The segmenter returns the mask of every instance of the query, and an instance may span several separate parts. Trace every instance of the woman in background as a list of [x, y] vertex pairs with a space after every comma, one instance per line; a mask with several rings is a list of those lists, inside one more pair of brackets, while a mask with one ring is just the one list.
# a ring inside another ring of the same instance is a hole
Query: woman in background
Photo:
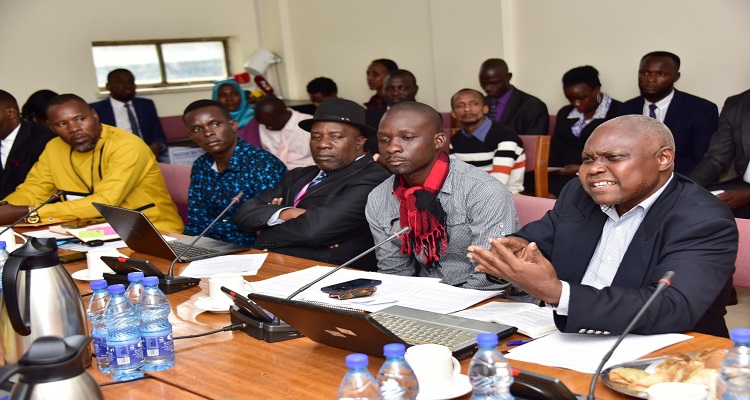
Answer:
[[58, 95], [56, 92], [47, 89], [43, 89], [35, 92], [31, 95], [21, 109], [21, 116], [23, 120], [30, 122], [34, 122], [41, 125], [46, 126], [48, 121], [46, 114], [46, 110], [49, 100]]
[[232, 118], [238, 122], [239, 128], [237, 135], [247, 143], [257, 147], [261, 148], [261, 144], [258, 124], [254, 118], [254, 112], [253, 108], [249, 106], [245, 92], [239, 84], [231, 78], [226, 80], [218, 81], [213, 88], [213, 99], [226, 107], [229, 111]]
[[364, 104], [367, 109], [378, 108], [387, 108], [383, 95], [383, 80], [388, 73], [399, 68], [394, 61], [387, 59], [376, 59], [367, 67], [367, 82], [370, 90], [376, 90], [376, 93], [372, 96], [368, 102]]
[[560, 192], [565, 184], [572, 179], [576, 178], [582, 159], [581, 154], [586, 141], [596, 127], [616, 116], [616, 109], [622, 103], [614, 100], [607, 94], [602, 92], [597, 70], [591, 66], [582, 66], [570, 70], [564, 74], [562, 79], [564, 94], [570, 104], [561, 108], [557, 114], [554, 133], [551, 142], [549, 166], [562, 168], [549, 174], [549, 192], [559, 197]]

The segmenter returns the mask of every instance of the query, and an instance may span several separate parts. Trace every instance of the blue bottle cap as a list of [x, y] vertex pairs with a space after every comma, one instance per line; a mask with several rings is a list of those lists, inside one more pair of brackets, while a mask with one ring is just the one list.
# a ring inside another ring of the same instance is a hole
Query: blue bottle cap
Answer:
[[498, 338], [496, 334], [488, 333], [481, 333], [477, 335], [477, 343], [479, 347], [496, 347], [498, 343]]
[[730, 331], [730, 337], [733, 342], [737, 343], [750, 344], [750, 328], [735, 328]]
[[121, 294], [125, 292], [125, 288], [124, 284], [113, 284], [115, 285], [110, 285], [108, 288], [108, 293], [111, 295]]
[[127, 276], [129, 282], [135, 282], [142, 281], [144, 277], [144, 273], [142, 272], [129, 272]]
[[4, 248], [2, 249], [6, 248], [6, 242], [4, 241], [0, 241], [0, 248]]
[[142, 282], [144, 286], [157, 286], [158, 284], [158, 278], [155, 276], [150, 276], [143, 278]]
[[367, 367], [368, 363], [368, 357], [366, 354], [357, 353], [346, 356], [345, 360], [346, 366], [350, 369], [354, 369], [363, 368]]
[[91, 281], [90, 286], [92, 290], [99, 290], [103, 289], [107, 287], [107, 281], [103, 279], [99, 280]]
[[404, 356], [405, 352], [405, 345], [401, 343], [393, 343], [384, 345], [384, 357], [400, 357]]

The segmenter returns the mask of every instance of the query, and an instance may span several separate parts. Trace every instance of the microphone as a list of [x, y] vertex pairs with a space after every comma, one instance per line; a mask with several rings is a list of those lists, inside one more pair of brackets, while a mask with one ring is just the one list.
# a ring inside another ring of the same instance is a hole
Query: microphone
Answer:
[[45, 201], [35, 208], [31, 210], [22, 217], [17, 220], [11, 224], [1, 231], [0, 230], [0, 235], [11, 229], [24, 220], [34, 213], [42, 207], [59, 198], [66, 193], [64, 190], [59, 190], [50, 196], [50, 198]]
[[261, 75], [256, 75], [254, 79], [254, 81], [257, 85], [266, 95], [270, 95], [274, 94], [274, 90], [273, 88], [267, 80]]
[[590, 385], [590, 388], [587, 400], [595, 400], [594, 393], [597, 380], [605, 364], [610, 358], [623, 339], [634, 327], [648, 308], [659, 294], [671, 285], [671, 281], [675, 274], [673, 271], [669, 271], [657, 282], [659, 282], [656, 289], [623, 332], [609, 351], [604, 357], [597, 368]]

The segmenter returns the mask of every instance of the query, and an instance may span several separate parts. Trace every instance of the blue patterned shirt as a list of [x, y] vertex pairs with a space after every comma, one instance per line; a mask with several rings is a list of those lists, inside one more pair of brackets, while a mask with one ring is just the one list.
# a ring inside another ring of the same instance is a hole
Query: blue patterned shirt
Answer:
[[188, 206], [189, 222], [184, 231], [186, 235], [198, 235], [220, 214], [238, 192], [242, 191], [245, 195], [240, 202], [234, 206], [207, 232], [206, 236], [223, 241], [252, 247], [256, 235], [243, 232], [232, 221], [232, 215], [246, 199], [255, 197], [265, 190], [273, 187], [283, 178], [287, 171], [286, 166], [269, 152], [250, 145], [238, 138], [235, 150], [226, 169], [220, 173], [213, 168], [214, 160], [210, 154], [205, 154], [196, 159], [192, 167]]

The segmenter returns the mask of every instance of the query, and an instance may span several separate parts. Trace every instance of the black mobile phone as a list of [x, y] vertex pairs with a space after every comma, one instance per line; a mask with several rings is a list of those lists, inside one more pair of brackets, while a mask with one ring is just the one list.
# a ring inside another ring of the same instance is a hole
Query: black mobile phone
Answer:
[[354, 289], [369, 287], [373, 287], [381, 284], [383, 282], [380, 280], [376, 280], [370, 279], [360, 278], [320, 288], [323, 293], [336, 293]]
[[80, 252], [69, 253], [71, 254], [60, 255], [59, 258], [61, 263], [70, 263], [86, 259], [86, 253]]

